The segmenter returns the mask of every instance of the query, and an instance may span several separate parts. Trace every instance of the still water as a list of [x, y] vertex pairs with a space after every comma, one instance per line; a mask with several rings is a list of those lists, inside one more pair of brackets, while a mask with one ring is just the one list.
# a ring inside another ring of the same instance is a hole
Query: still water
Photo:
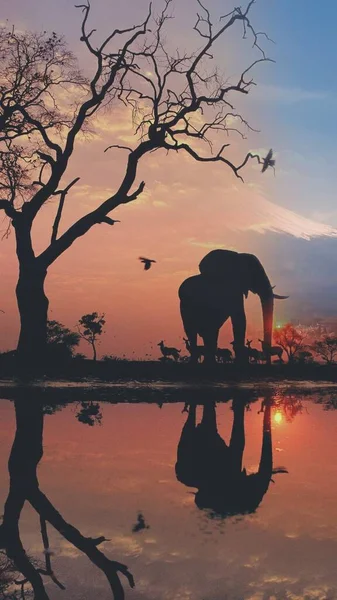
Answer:
[[[29, 398], [0, 401], [0, 514], [5, 514], [0, 532], [0, 547], [5, 546], [23, 575], [16, 573], [11, 577], [18, 581], [30, 580], [35, 587], [35, 598], [80, 600], [123, 598], [113, 560], [128, 566], [128, 571], [118, 573], [127, 600], [284, 600], [332, 600], [337, 598], [337, 429], [336, 392], [291, 393], [261, 392], [246, 390], [237, 391], [216, 402], [206, 392], [203, 404], [181, 394], [182, 402], [135, 403], [135, 391], [132, 403], [74, 402], [64, 406], [46, 406]], [[31, 597], [29, 581], [23, 585], [4, 584], [0, 598]], [[10, 452], [11, 492], [8, 464]]]

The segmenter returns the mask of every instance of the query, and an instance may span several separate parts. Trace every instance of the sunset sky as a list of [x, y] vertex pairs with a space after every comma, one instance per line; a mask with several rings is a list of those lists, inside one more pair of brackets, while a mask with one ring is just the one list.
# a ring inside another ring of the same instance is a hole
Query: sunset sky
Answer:
[[[277, 303], [275, 319], [279, 321], [319, 317], [334, 317], [337, 304], [337, 260], [336, 155], [337, 123], [336, 119], [337, 81], [335, 76], [337, 3], [329, 0], [322, 6], [312, 0], [257, 0], [250, 17], [257, 30], [266, 31], [276, 44], [263, 41], [267, 54], [277, 62], [257, 66], [253, 74], [258, 86], [236, 106], [260, 133], [250, 133], [247, 141], [234, 136], [228, 156], [239, 162], [250, 149], [266, 152], [271, 147], [275, 150], [277, 163], [275, 177], [271, 168], [263, 176], [255, 164], [245, 168], [243, 185], [224, 165], [203, 165], [184, 155], [167, 156], [161, 151], [146, 157], [142, 162], [137, 181], [146, 180], [145, 192], [135, 203], [117, 209], [111, 216], [122, 221], [113, 227], [98, 225], [86, 236], [75, 243], [50, 269], [46, 290], [50, 300], [50, 317], [72, 328], [83, 313], [97, 311], [106, 314], [106, 332], [98, 352], [133, 357], [158, 356], [157, 343], [162, 340], [181, 349], [183, 334], [177, 292], [180, 283], [188, 276], [198, 272], [198, 262], [209, 250], [220, 247], [256, 254], [264, 265], [277, 293], [291, 295], [290, 300]], [[118, 104], [112, 110], [99, 114], [95, 123], [95, 135], [79, 140], [64, 184], [77, 176], [82, 177], [68, 198], [63, 223], [64, 228], [111, 194], [120, 183], [127, 155], [125, 151], [102, 152], [111, 143], [133, 144], [130, 116]], [[80, 13], [69, 0], [2, 0], [0, 18], [22, 29], [45, 30], [63, 33], [80, 60], [82, 69], [90, 75], [90, 62], [79, 39]], [[18, 332], [18, 317], [15, 300], [17, 270], [13, 234], [0, 245], [1, 293], [1, 350], [15, 348]], [[147, 0], [92, 0], [91, 26], [97, 29], [97, 39], [116, 27], [126, 26], [142, 20], [147, 11]], [[258, 57], [250, 39], [242, 40], [242, 30], [237, 28], [235, 34], [221, 40], [216, 47], [216, 62], [228, 77], [238, 74], [238, 69]], [[197, 3], [193, 0], [184, 0], [182, 8], [175, 0], [176, 19], [169, 22], [167, 38], [174, 47], [199, 47], [200, 40], [193, 31]], [[35, 248], [40, 252], [48, 242], [55, 205], [51, 201], [44, 208], [34, 230]], [[248, 335], [257, 338], [262, 323], [256, 297], [248, 300]], [[236, 3], [231, 0], [207, 0], [207, 6], [215, 17], [230, 11]], [[144, 272], [138, 258], [142, 254], [158, 261], [149, 272]], [[224, 329], [221, 343], [229, 342], [230, 330]], [[162, 6], [161, 2], [154, 0], [155, 7]]]

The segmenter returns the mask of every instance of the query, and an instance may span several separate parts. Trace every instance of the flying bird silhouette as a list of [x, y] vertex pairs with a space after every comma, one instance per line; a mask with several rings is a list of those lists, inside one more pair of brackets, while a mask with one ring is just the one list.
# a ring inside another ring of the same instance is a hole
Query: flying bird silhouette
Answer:
[[143, 513], [139, 513], [137, 517], [137, 522], [132, 528], [132, 532], [137, 533], [142, 530], [151, 528], [146, 523], [144, 517], [142, 514]]
[[274, 168], [275, 166], [275, 159], [271, 158], [273, 157], [273, 151], [274, 150], [270, 149], [267, 155], [263, 160], [262, 174], [264, 172], [270, 167]]
[[144, 257], [139, 257], [139, 259], [144, 265], [144, 270], [149, 270], [151, 268], [151, 264], [156, 262], [155, 260], [146, 258]]

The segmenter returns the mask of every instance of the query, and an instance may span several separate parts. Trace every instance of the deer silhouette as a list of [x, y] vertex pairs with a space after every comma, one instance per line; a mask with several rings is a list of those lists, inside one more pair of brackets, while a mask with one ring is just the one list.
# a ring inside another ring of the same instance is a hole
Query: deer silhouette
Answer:
[[196, 425], [196, 404], [189, 404], [187, 419], [183, 428], [177, 451], [176, 474], [177, 480], [187, 486], [197, 488], [195, 502], [199, 509], [210, 509], [213, 513], [223, 516], [255, 512], [267, 491], [273, 474], [288, 472], [284, 467], [273, 468], [271, 421], [271, 399], [267, 398], [262, 402], [261, 409], [263, 413], [262, 440], [262, 446], [258, 472], [248, 475], [242, 464], [245, 444], [245, 430], [244, 426], [245, 410], [251, 398], [243, 392], [238, 392], [233, 399], [232, 406], [234, 416], [229, 446], [219, 435], [217, 427], [215, 402], [205, 402], [201, 424]]
[[283, 352], [283, 349], [279, 346], [268, 346], [263, 340], [259, 339], [259, 341], [261, 344], [262, 350], [267, 359], [267, 357], [277, 356], [279, 360], [279, 361], [283, 362], [282, 356]]
[[[198, 362], [200, 362], [203, 356], [205, 351], [204, 346], [196, 346], [195, 353], [195, 354], [197, 357]], [[186, 349], [192, 357], [192, 351], [190, 342], [187, 338], [183, 338], [184, 344], [185, 342]]]
[[158, 343], [158, 347], [159, 346], [164, 359], [168, 358], [168, 357], [172, 356], [176, 362], [179, 360], [179, 355], [181, 351], [173, 347], [166, 347], [163, 340]]
[[[246, 357], [247, 361], [248, 361], [250, 357], [249, 354], [249, 349], [245, 346], [244, 345], [242, 352], [242, 354]], [[233, 348], [234, 352], [235, 350], [236, 345], [235, 341], [233, 341], [229, 343]]]
[[254, 362], [256, 363], [265, 360], [265, 356], [262, 352], [255, 348], [250, 347], [253, 340], [248, 340], [247, 338], [246, 343], [246, 345], [249, 357], [250, 362]]
[[218, 362], [226, 363], [234, 361], [233, 360], [233, 356], [231, 350], [230, 350], [226, 348], [217, 348], [217, 350], [215, 354], [215, 356]]

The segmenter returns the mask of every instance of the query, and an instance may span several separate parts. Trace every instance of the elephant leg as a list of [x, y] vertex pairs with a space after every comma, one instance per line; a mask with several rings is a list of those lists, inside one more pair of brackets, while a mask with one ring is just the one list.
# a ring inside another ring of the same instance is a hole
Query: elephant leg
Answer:
[[248, 356], [245, 346], [246, 322], [246, 318], [245, 314], [243, 301], [243, 297], [242, 297], [238, 306], [236, 306], [235, 310], [232, 314], [231, 317], [233, 332], [234, 341], [233, 348], [235, 352], [236, 360], [242, 362], [247, 362]]
[[200, 358], [199, 351], [198, 353], [197, 338], [197, 333], [195, 330], [189, 329], [185, 329], [190, 345], [190, 361], [193, 363], [198, 363]]
[[240, 473], [242, 469], [242, 465], [243, 455], [245, 444], [244, 418], [245, 412], [245, 402], [242, 398], [238, 398], [233, 400], [233, 410], [234, 416], [230, 444], [231, 457], [234, 470], [236, 473]]
[[194, 329], [186, 327], [185, 326], [185, 331], [190, 344], [190, 361], [194, 363], [198, 363], [200, 357], [198, 352], [197, 341], [197, 333]]
[[219, 332], [218, 328], [213, 330], [206, 333], [204, 332], [203, 338], [205, 351], [204, 354], [204, 363], [213, 364], [217, 361], [215, 357], [218, 345], [218, 338]]
[[198, 487], [199, 480], [198, 447], [198, 438], [196, 430], [196, 403], [188, 404], [188, 415], [181, 434], [177, 450], [177, 459], [175, 467], [176, 476], [178, 480], [185, 485], [194, 487]]
[[[196, 410], [197, 406], [195, 402], [187, 405], [189, 410], [187, 410], [188, 414], [187, 418], [183, 427], [180, 439], [178, 446], [178, 455], [181, 451], [181, 450], [194, 444], [195, 444], [196, 420]], [[185, 406], [186, 409], [186, 403]]]
[[188, 431], [192, 431], [195, 429], [196, 425], [196, 410], [197, 406], [196, 403], [192, 403], [188, 405], [188, 415], [183, 431], [184, 433], [187, 429]]
[[199, 427], [205, 430], [211, 434], [217, 434], [216, 406], [214, 401], [210, 402], [206, 401], [203, 408], [203, 412], [202, 419]]

